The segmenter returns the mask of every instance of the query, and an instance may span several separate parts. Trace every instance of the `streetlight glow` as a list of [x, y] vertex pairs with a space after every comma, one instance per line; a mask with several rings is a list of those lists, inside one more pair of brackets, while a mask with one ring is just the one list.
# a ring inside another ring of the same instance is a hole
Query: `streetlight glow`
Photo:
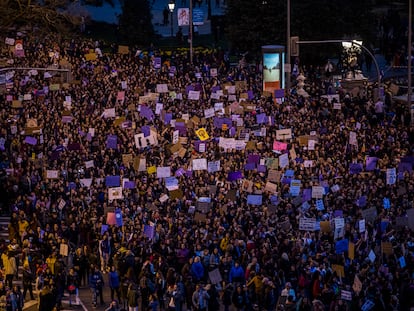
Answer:
[[173, 14], [175, 7], [175, 2], [172, 0], [168, 3], [168, 7], [171, 14], [171, 37], [173, 37]]

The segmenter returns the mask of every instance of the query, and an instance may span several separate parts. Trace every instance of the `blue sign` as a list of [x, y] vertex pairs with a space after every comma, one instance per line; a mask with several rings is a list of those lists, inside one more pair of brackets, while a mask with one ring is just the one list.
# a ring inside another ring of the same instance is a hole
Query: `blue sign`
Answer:
[[193, 21], [193, 25], [203, 25], [204, 23], [204, 11], [200, 8], [193, 8], [192, 13]]

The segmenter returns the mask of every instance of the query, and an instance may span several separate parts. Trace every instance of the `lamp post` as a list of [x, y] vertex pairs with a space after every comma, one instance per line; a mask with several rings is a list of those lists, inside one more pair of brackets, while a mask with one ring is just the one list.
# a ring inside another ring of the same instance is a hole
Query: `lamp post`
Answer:
[[171, 17], [171, 37], [173, 37], [173, 14], [175, 7], [175, 2], [173, 0], [169, 0], [171, 1], [168, 3], [169, 10], [171, 14], [170, 13]]
[[291, 11], [290, 0], [287, 0], [287, 25], [286, 29], [287, 33], [286, 32], [287, 38], [287, 45], [286, 66], [286, 70], [285, 68], [286, 74], [286, 89], [289, 90], [291, 85], [291, 41], [290, 43], [291, 37], [291, 18], [290, 20]]
[[407, 85], [408, 83], [407, 102], [408, 106], [410, 110], [411, 118], [411, 125], [414, 125], [414, 107], [412, 104], [412, 0], [409, 0], [409, 8], [408, 15], [409, 13], [408, 28], [408, 77]]

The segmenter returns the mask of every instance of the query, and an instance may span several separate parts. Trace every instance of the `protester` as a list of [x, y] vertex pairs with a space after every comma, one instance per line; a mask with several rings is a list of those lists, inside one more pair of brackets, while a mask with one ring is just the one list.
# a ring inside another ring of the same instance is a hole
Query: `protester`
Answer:
[[[185, 50], [167, 54], [152, 47], [147, 50], [132, 46], [128, 52], [114, 48], [101, 55], [90, 50], [106, 50], [103, 43], [85, 39], [69, 40], [51, 34], [46, 37], [27, 35], [23, 38], [25, 57], [20, 57], [7, 45], [2, 57], [13, 61], [16, 68], [50, 68], [45, 72], [38, 70], [16, 70], [7, 79], [0, 103], [0, 167], [4, 176], [1, 180], [3, 206], [10, 210], [9, 241], [2, 250], [3, 280], [11, 290], [20, 263], [35, 274], [42, 306], [49, 295], [54, 302], [62, 300], [62, 281], [73, 267], [81, 286], [89, 283], [95, 305], [98, 293], [103, 304], [104, 279], [118, 273], [120, 296], [115, 283], [107, 282], [122, 303], [137, 309], [130, 287], [141, 297], [143, 308], [164, 306], [169, 309], [171, 290], [175, 288], [174, 310], [209, 307], [208, 292], [201, 289], [209, 283], [211, 294], [223, 294], [222, 302], [227, 306], [248, 310], [254, 307], [271, 310], [278, 300], [298, 309], [320, 308], [383, 309], [390, 305], [406, 309], [413, 306], [413, 260], [412, 213], [414, 193], [413, 162], [414, 129], [410, 125], [409, 110], [375, 98], [374, 86], [368, 85], [362, 95], [334, 87], [333, 76], [325, 77], [321, 67], [299, 67], [306, 79], [305, 88], [310, 97], [299, 96], [295, 87], [283, 95], [262, 92], [261, 64], [231, 66], [223, 50], [195, 50], [192, 65]], [[54, 71], [53, 68], [70, 68], [70, 75]], [[13, 294], [4, 289], [10, 302]], [[24, 285], [24, 296], [31, 287]]]

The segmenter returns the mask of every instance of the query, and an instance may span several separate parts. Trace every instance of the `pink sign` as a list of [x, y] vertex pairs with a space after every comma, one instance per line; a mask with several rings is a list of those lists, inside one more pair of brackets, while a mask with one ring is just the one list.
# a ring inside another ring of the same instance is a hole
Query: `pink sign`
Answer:
[[283, 143], [278, 141], [274, 141], [273, 146], [273, 150], [278, 151], [288, 150], [287, 149], [287, 143]]

